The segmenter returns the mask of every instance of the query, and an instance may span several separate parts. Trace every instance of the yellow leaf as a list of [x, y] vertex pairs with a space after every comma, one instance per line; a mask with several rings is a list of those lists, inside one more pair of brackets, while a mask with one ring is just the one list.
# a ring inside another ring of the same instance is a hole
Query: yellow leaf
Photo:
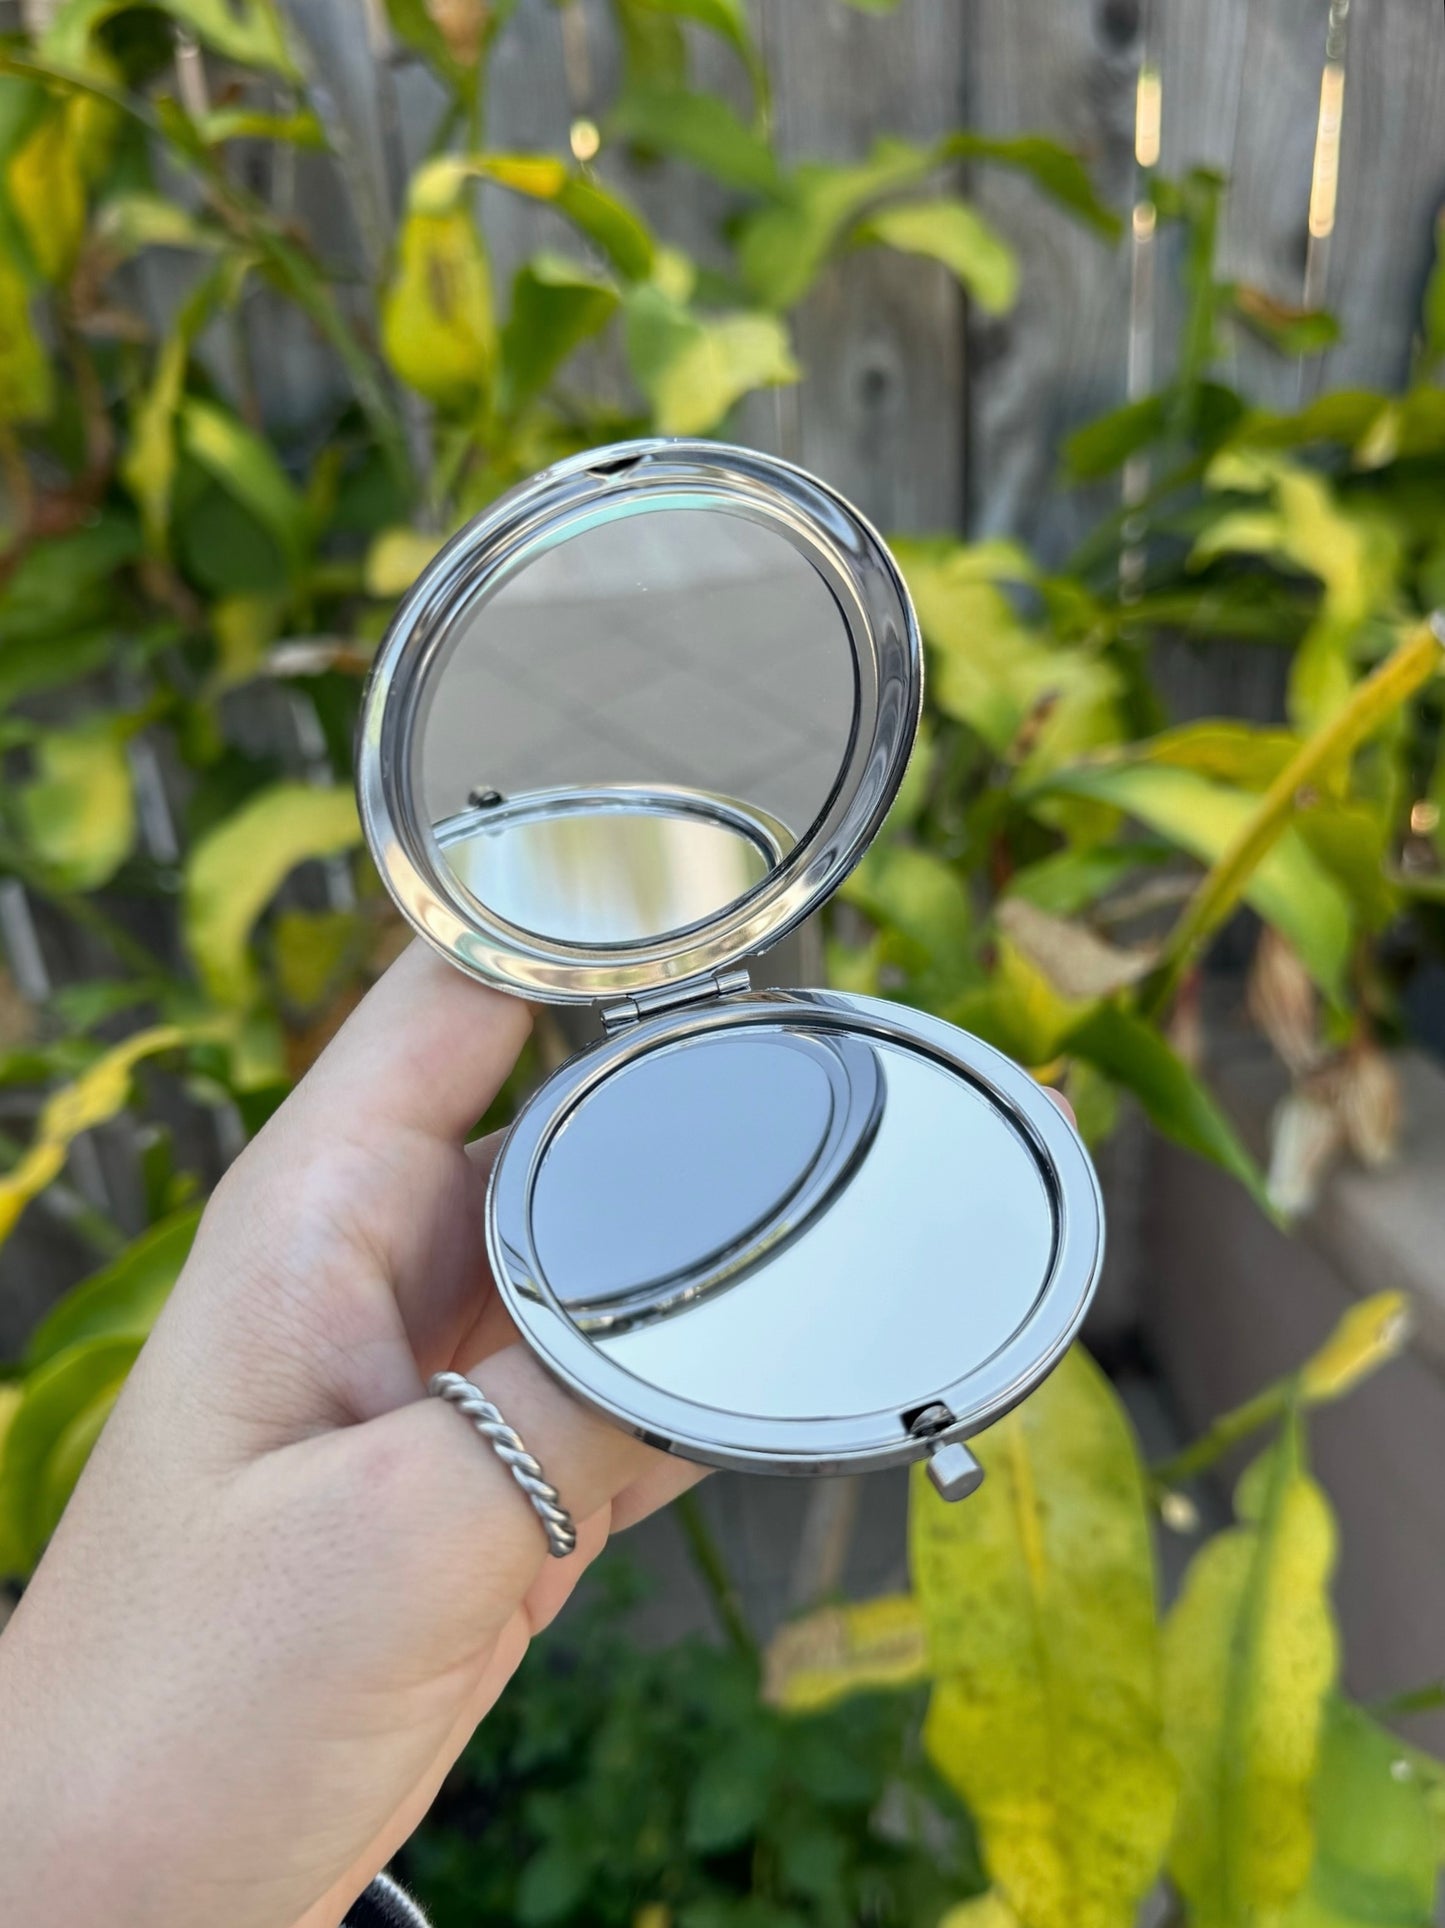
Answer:
[[387, 357], [397, 374], [419, 393], [439, 405], [459, 406], [480, 396], [489, 387], [496, 356], [496, 337], [489, 272], [483, 244], [470, 211], [460, 206], [443, 213], [409, 213], [401, 230], [396, 268], [381, 305], [382, 338]]
[[[0, 1578], [18, 1577], [26, 1571], [28, 1562], [21, 1522], [18, 1516], [15, 1496], [9, 1483], [0, 1476]], [[0, 1383], [0, 1475], [3, 1475], [6, 1436], [20, 1407], [23, 1395], [23, 1385], [12, 1383]]]
[[54, 395], [50, 363], [32, 323], [29, 290], [17, 264], [0, 248], [0, 422], [22, 423], [47, 420], [53, 409]]
[[125, 1105], [134, 1066], [142, 1059], [184, 1043], [190, 1034], [178, 1026], [165, 1025], [143, 1030], [107, 1052], [71, 1084], [54, 1093], [44, 1105], [32, 1145], [11, 1170], [0, 1178], [0, 1243], [6, 1239], [26, 1205], [61, 1172], [73, 1138], [113, 1117]]
[[1216, 1536], [1195, 1557], [1164, 1629], [1165, 1732], [1180, 1775], [1180, 1804], [1169, 1866], [1197, 1928], [1241, 1928], [1288, 1904], [1308, 1877], [1314, 1845], [1310, 1806], [1325, 1701], [1335, 1673], [1336, 1639], [1328, 1592], [1336, 1538], [1325, 1495], [1301, 1467], [1292, 1430], [1242, 1480], [1237, 1501], [1242, 1524]]
[[278, 990], [289, 1005], [301, 1011], [313, 1011], [324, 1001], [357, 943], [359, 920], [354, 912], [285, 910], [277, 916], [272, 939]]
[[406, 528], [392, 528], [381, 531], [373, 540], [367, 552], [364, 567], [364, 586], [367, 594], [380, 600], [389, 600], [399, 596], [410, 588], [427, 564], [440, 549], [445, 538]]
[[209, 991], [218, 1001], [240, 1007], [250, 1003], [256, 988], [255, 969], [247, 951], [253, 925], [291, 870], [305, 860], [337, 855], [356, 846], [361, 832], [350, 790], [281, 782], [259, 793], [201, 841], [190, 855], [185, 876], [183, 922], [189, 947]]
[[109, 718], [96, 718], [68, 730], [43, 735], [36, 748], [36, 778], [17, 793], [16, 804], [28, 848], [57, 882], [67, 889], [91, 890], [106, 882], [131, 852], [135, 834], [135, 809], [132, 781], [122, 730]]
[[784, 1626], [767, 1647], [764, 1696], [770, 1703], [796, 1713], [816, 1711], [861, 1690], [910, 1684], [927, 1676], [927, 1637], [916, 1601], [904, 1594], [816, 1611]]
[[279, 633], [285, 605], [282, 597], [249, 592], [222, 598], [211, 607], [211, 627], [219, 658], [215, 684], [222, 689], [239, 685], [260, 674], [266, 663], [267, 653]]
[[50, 282], [61, 282], [70, 271], [84, 235], [86, 214], [85, 186], [73, 112], [65, 103], [57, 103], [43, 118], [10, 159], [6, 172], [7, 195], [23, 230], [37, 268]]
[[801, 373], [792, 354], [787, 327], [779, 317], [763, 312], [699, 314], [669, 296], [653, 281], [637, 289], [627, 302], [627, 350], [636, 378], [651, 403], [657, 427], [663, 434], [702, 434], [715, 427], [741, 397], [757, 388], [794, 383]]
[[[944, 712], [969, 725], [995, 753], [1011, 756], [1026, 781], [1035, 781], [1079, 753], [1119, 739], [1118, 678], [1113, 668], [1084, 646], [1056, 644], [1023, 621], [1001, 584], [1020, 579], [1020, 563], [1005, 544], [961, 545], [945, 549], [935, 543], [905, 540], [895, 543], [930, 651], [933, 696]], [[1042, 804], [1046, 820], [1057, 821], [1074, 807], [1058, 798]]]
[[1000, 934], [989, 984], [958, 998], [947, 1013], [953, 1023], [982, 1036], [1029, 1068], [1042, 1067], [1057, 1055], [1069, 1035], [1090, 1014], [1091, 1000], [1066, 997], [1031, 957], [1005, 932]]
[[1307, 1361], [1300, 1374], [1301, 1396], [1311, 1405], [1341, 1397], [1402, 1350], [1411, 1333], [1410, 1304], [1404, 1292], [1386, 1291], [1364, 1299], [1346, 1311], [1329, 1338]]
[[1019, 1919], [1003, 1898], [995, 1892], [991, 1892], [949, 1909], [940, 1919], [937, 1928], [1020, 1928]]
[[939, 1499], [918, 1469], [913, 1488], [910, 1537], [915, 1584], [928, 1627], [936, 1684], [925, 1729], [925, 1746], [975, 1816], [986, 1864], [999, 1894], [1029, 1928], [1132, 1928], [1140, 1899], [1155, 1879], [1167, 1844], [1174, 1797], [1173, 1776], [1162, 1746], [1152, 1552], [1144, 1480], [1127, 1420], [1105, 1379], [1077, 1347], [1025, 1404], [972, 1443], [987, 1475], [977, 1495], [952, 1507]]

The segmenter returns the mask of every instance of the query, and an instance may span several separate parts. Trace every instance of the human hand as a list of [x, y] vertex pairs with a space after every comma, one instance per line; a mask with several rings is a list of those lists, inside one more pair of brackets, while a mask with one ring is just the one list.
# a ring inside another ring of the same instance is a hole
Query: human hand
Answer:
[[[214, 1194], [190, 1259], [0, 1648], [0, 1921], [64, 1928], [101, 1921], [154, 1928], [331, 1928], [420, 1820], [468, 1736], [612, 1530], [644, 1516], [699, 1476], [588, 1414], [548, 1378], [517, 1338], [491, 1285], [484, 1245], [484, 1188], [494, 1146], [463, 1142], [516, 1060], [531, 1021], [524, 1004], [470, 982], [418, 945], [391, 969]], [[456, 1410], [422, 1394], [429, 1374], [449, 1367], [475, 1376], [538, 1458], [580, 1525], [577, 1552], [551, 1560], [538, 1518], [502, 1463]]]

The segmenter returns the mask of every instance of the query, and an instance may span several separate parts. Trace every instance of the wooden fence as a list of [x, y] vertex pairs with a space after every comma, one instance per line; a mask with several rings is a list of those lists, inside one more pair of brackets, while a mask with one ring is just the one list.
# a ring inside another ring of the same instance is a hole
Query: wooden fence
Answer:
[[[891, 15], [860, 12], [838, 0], [753, 0], [753, 19], [775, 77], [778, 139], [786, 157], [859, 158], [879, 133], [922, 138], [961, 124], [998, 134], [1038, 129], [1068, 140], [1089, 157], [1105, 195], [1126, 209], [1135, 195], [1141, 69], [1146, 121], [1157, 112], [1159, 163], [1167, 175], [1207, 164], [1232, 180], [1222, 237], [1223, 271], [1287, 302], [1317, 301], [1339, 314], [1345, 338], [1302, 378], [1319, 387], [1391, 386], [1404, 378], [1445, 190], [1445, 19], [1437, 0], [901, 0]], [[945, 273], [864, 251], [827, 274], [801, 316], [799, 347], [808, 382], [749, 410], [746, 433], [822, 471], [886, 528], [957, 528], [1020, 534], [1059, 554], [1089, 506], [1048, 491], [1062, 434], [1125, 396], [1134, 248], [1109, 249], [1041, 201], [1025, 182], [984, 167], [972, 187], [1024, 256], [1023, 299], [1006, 319], [969, 318]], [[332, 92], [380, 228], [434, 115], [423, 75], [389, 49], [376, 0], [289, 0]], [[601, 0], [559, 10], [550, 0], [522, 0], [496, 51], [488, 127], [494, 145], [564, 147], [572, 118], [603, 109], [614, 84], [615, 42]], [[686, 171], [632, 175], [604, 149], [602, 161], [673, 237], [706, 257], [723, 196]], [[1276, 407], [1299, 397], [1301, 368], [1241, 339], [1223, 374]], [[1145, 324], [1156, 378], [1167, 376], [1179, 299], [1172, 243], [1163, 235]], [[546, 215], [499, 194], [487, 210], [488, 230], [504, 268], [534, 243]], [[1326, 110], [1340, 113], [1333, 225], [1310, 242], [1310, 211], [1317, 152], [1328, 170], [1333, 142], [1321, 133], [1322, 78]], [[698, 39], [702, 81], [726, 89], [738, 83], [725, 50]], [[316, 373], [297, 349], [281, 371], [297, 407]]]

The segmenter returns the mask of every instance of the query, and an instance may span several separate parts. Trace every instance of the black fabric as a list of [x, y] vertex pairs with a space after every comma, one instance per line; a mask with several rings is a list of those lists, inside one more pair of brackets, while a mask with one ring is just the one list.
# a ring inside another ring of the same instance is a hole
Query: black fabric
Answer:
[[341, 1928], [427, 1928], [426, 1919], [418, 1908], [389, 1877], [382, 1875], [373, 1882], [348, 1913]]

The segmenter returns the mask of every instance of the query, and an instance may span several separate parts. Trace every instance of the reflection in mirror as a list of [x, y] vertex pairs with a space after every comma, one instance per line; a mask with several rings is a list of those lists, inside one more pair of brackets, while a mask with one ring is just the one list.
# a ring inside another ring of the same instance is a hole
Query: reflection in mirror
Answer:
[[855, 699], [851, 640], [824, 578], [778, 529], [714, 506], [636, 510], [592, 524], [538, 552], [456, 622], [455, 639], [427, 689], [418, 768], [424, 806], [446, 860], [468, 891], [493, 915], [547, 939], [583, 945], [638, 943], [698, 924], [756, 888], [809, 830], [830, 798], [849, 746]]
[[[745, 1032], [701, 1038], [687, 1048], [653, 1052], [609, 1085], [605, 1101], [583, 1106], [553, 1143], [533, 1193], [538, 1261], [575, 1322], [588, 1332], [616, 1332], [653, 1322], [679, 1307], [734, 1284], [807, 1228], [865, 1156], [883, 1113], [881, 1060], [866, 1040], [779, 1028], [762, 1036]], [[698, 1090], [697, 1052], [706, 1062], [707, 1102], [701, 1113], [686, 1113]], [[749, 1080], [763, 1079], [767, 1102], [760, 1107]], [[581, 1197], [588, 1203], [580, 1212], [568, 1202]]]
[[1025, 1321], [1045, 1285], [1053, 1257], [1054, 1217], [1049, 1190], [1030, 1146], [984, 1094], [920, 1051], [798, 1024], [735, 1027], [628, 1061], [579, 1103], [545, 1155], [531, 1200], [534, 1247], [546, 1287], [607, 1357], [661, 1392], [763, 1419], [835, 1418], [917, 1405], [998, 1351]]

